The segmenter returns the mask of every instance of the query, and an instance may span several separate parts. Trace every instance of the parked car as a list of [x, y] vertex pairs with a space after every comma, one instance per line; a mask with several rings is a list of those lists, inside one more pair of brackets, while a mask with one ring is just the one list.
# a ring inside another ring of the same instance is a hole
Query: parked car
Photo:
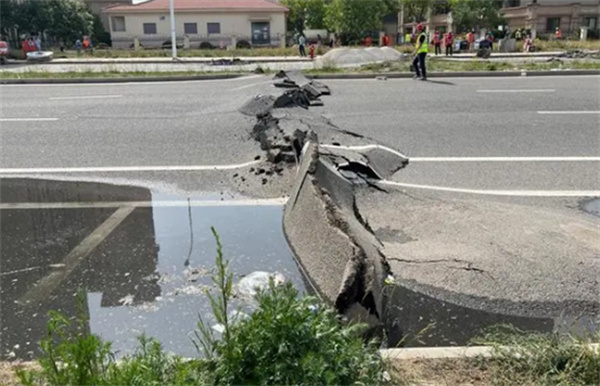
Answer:
[[9, 48], [8, 43], [4, 41], [0, 41], [0, 64], [2, 65], [6, 64], [9, 52]]

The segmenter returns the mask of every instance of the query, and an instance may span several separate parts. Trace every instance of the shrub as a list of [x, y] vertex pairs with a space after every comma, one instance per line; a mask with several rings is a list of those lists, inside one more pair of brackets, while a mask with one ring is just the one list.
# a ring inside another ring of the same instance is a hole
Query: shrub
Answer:
[[594, 350], [590, 343], [600, 343], [600, 333], [584, 339], [561, 335], [557, 333], [539, 333], [525, 332], [510, 326], [498, 326], [491, 329], [481, 338], [474, 343], [494, 346], [493, 365], [494, 377], [498, 384], [508, 385], [521, 384], [550, 385], [600, 385], [600, 351]]
[[215, 47], [209, 42], [201, 42], [199, 48], [202, 49], [214, 49]]
[[238, 49], [248, 49], [252, 48], [252, 45], [246, 40], [241, 40], [237, 42], [236, 47]]

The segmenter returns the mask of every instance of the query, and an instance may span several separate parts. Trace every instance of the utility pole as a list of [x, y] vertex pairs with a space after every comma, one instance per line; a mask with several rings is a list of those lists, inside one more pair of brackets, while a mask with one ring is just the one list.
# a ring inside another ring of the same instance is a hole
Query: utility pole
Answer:
[[175, 15], [174, 8], [174, 1], [176, 0], [170, 0], [170, 20], [171, 34], [172, 52], [172, 56], [173, 60], [177, 59], [176, 35]]

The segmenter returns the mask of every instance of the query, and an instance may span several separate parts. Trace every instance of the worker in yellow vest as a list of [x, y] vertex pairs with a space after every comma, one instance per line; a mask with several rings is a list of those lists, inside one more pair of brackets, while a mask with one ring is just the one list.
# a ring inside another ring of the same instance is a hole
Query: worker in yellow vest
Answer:
[[416, 40], [413, 64], [413, 68], [415, 69], [415, 74], [414, 79], [427, 80], [426, 67], [426, 58], [428, 51], [428, 40], [426, 35], [423, 31], [423, 25], [419, 24], [417, 27], [417, 31], [418, 35]]

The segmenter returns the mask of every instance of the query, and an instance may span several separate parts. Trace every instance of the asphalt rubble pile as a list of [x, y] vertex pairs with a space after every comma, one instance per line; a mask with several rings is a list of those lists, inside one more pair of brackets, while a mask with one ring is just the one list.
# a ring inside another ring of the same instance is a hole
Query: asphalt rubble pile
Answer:
[[[289, 242], [313, 289], [331, 302], [339, 313], [352, 320], [369, 323], [372, 333], [380, 334], [384, 321], [382, 284], [389, 271], [372, 230], [358, 212], [354, 195], [356, 189], [381, 189], [376, 181], [387, 179], [408, 164], [408, 159], [364, 136], [338, 127], [313, 107], [322, 105], [321, 96], [332, 94], [329, 87], [321, 82], [308, 79], [301, 74], [280, 72], [275, 76], [273, 92], [258, 95], [245, 103], [238, 111], [257, 120], [250, 134], [265, 153], [268, 163], [260, 169], [251, 169], [255, 174], [276, 175], [275, 171], [296, 165], [298, 172], [284, 218], [284, 228]], [[313, 237], [311, 231], [338, 238], [342, 252], [333, 257], [327, 250], [328, 237]], [[322, 264], [334, 264], [336, 272], [329, 272]], [[308, 195], [308, 201], [299, 197]], [[301, 181], [312, 181], [308, 185]], [[316, 209], [314, 216], [309, 214]]]

